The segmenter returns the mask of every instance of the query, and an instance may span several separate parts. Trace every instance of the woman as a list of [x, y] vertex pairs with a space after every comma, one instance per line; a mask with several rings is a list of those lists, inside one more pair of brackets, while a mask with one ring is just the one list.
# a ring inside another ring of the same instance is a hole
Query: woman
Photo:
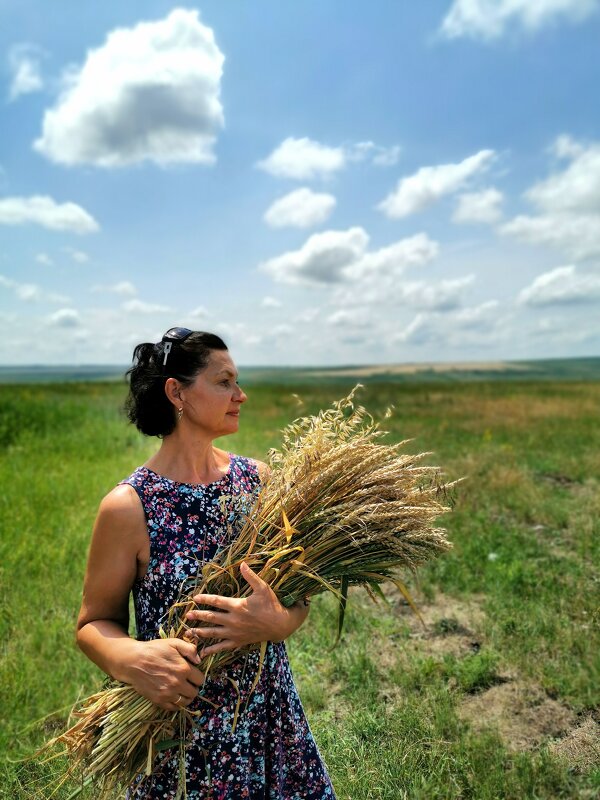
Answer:
[[[203, 622], [196, 635], [219, 640], [203, 649], [206, 655], [262, 641], [269, 642], [261, 674], [254, 691], [250, 691], [258, 668], [258, 651], [238, 660], [223, 674], [206, 679], [197, 666], [200, 661], [195, 644], [179, 639], [160, 639], [158, 632], [163, 616], [179, 594], [182, 584], [235, 535], [235, 516], [230, 509], [257, 493], [267, 465], [215, 448], [214, 439], [238, 431], [240, 410], [247, 397], [237, 383], [237, 370], [222, 339], [212, 334], [173, 327], [158, 344], [142, 344], [135, 347], [127, 407], [129, 417], [143, 433], [163, 439], [159, 451], [103, 499], [94, 528], [77, 631], [78, 646], [103, 670], [166, 710], [174, 711], [184, 706], [199, 713], [186, 750], [185, 787], [189, 800], [253, 798], [284, 800], [318, 800], [335, 797], [331, 783], [309, 727], [290, 670], [284, 640], [304, 622], [309, 610], [304, 601], [286, 610], [266, 583], [244, 563], [240, 570], [253, 591], [244, 599], [207, 595], [195, 597], [199, 609], [189, 613], [189, 620]], [[175, 798], [181, 788], [176, 748], [159, 752], [149, 776], [138, 778], [127, 792], [130, 798]], [[129, 592], [133, 592], [137, 639], [128, 637]], [[233, 720], [237, 706], [241, 710], [234, 729]]]

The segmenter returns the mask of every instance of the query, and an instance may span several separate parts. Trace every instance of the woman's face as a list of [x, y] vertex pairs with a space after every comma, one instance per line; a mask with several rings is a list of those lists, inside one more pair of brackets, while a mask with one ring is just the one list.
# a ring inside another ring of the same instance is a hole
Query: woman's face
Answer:
[[248, 398], [237, 383], [238, 373], [228, 351], [212, 350], [207, 365], [197, 376], [192, 384], [179, 390], [180, 405], [183, 409], [182, 423], [198, 427], [214, 438], [238, 431], [241, 404]]

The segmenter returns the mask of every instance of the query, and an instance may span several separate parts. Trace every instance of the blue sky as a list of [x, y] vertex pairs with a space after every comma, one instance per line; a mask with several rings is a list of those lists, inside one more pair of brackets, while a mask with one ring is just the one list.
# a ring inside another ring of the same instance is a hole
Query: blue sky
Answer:
[[360, 2], [353, 0], [218, 0], [181, 4], [168, 2], [84, 3], [0, 0], [2, 54], [0, 79], [0, 364], [127, 363], [136, 342], [157, 340], [172, 324], [220, 332], [239, 364], [330, 364], [519, 359], [600, 354], [600, 0], [434, 0], [428, 3]]

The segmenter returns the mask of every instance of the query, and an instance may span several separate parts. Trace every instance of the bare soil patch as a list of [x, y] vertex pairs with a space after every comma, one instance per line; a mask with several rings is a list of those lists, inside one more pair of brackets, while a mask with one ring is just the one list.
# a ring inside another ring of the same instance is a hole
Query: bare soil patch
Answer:
[[391, 585], [384, 590], [392, 605], [410, 629], [409, 647], [422, 653], [442, 656], [448, 654], [460, 657], [479, 651], [485, 641], [484, 629], [485, 615], [481, 607], [485, 595], [473, 595], [466, 599], [458, 599], [439, 592], [431, 603], [413, 598], [426, 627], [421, 623], [397, 588]]
[[497, 730], [509, 749], [515, 751], [534, 750], [550, 738], [562, 736], [575, 724], [576, 716], [574, 712], [560, 703], [548, 697], [541, 688], [533, 684], [515, 680], [496, 685], [484, 692], [466, 697], [457, 708], [458, 715], [478, 731], [491, 727]]

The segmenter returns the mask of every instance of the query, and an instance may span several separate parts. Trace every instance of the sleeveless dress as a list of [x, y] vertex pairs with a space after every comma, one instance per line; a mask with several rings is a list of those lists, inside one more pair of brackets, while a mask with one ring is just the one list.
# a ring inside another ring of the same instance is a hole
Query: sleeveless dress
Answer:
[[[179, 796], [194, 800], [321, 800], [335, 797], [331, 782], [306, 718], [293, 678], [284, 642], [268, 642], [262, 672], [254, 691], [250, 692], [258, 667], [259, 653], [255, 652], [234, 662], [224, 673], [207, 679], [200, 691], [214, 706], [198, 697], [188, 708], [199, 712], [186, 749], [185, 788], [180, 784], [177, 747], [157, 754], [150, 776], [139, 776], [126, 793], [131, 800], [174, 800]], [[156, 638], [164, 615], [176, 600], [187, 579], [193, 578], [204, 562], [212, 560], [236, 533], [235, 523], [239, 516], [232, 509], [249, 502], [258, 492], [260, 481], [256, 464], [250, 459], [230, 454], [229, 470], [222, 478], [208, 485], [187, 484], [173, 481], [142, 466], [122, 482], [131, 485], [137, 493], [144, 509], [150, 542], [150, 559], [146, 574], [135, 582], [133, 589], [137, 638], [144, 641]], [[234, 732], [231, 725], [239, 701], [239, 714]]]

